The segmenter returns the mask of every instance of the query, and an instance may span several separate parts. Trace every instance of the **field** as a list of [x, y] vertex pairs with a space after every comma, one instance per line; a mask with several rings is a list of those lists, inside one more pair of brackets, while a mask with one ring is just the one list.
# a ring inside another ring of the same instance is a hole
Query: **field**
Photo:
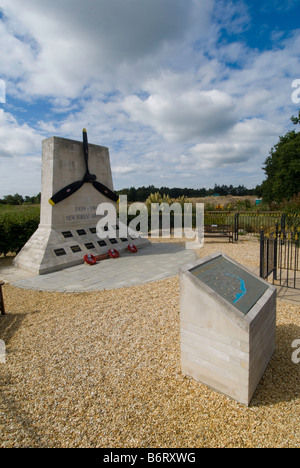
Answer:
[[0, 204], [0, 256], [8, 254], [9, 252], [13, 253], [17, 253], [25, 244], [38, 227], [40, 215], [40, 205], [18, 205], [14, 206], [10, 205], [4, 205]]
[[10, 205], [0, 204], [0, 217], [13, 215], [14, 216], [22, 216], [26, 215], [27, 216], [31, 216], [35, 215], [40, 212], [40, 205]]
[[225, 196], [210, 196], [190, 199], [194, 203], [205, 203], [205, 210], [212, 210], [219, 206], [226, 207], [230, 206], [231, 208], [241, 209], [245, 209], [247, 204], [248, 208], [255, 209], [255, 200], [258, 198], [254, 196], [236, 196], [229, 195]]

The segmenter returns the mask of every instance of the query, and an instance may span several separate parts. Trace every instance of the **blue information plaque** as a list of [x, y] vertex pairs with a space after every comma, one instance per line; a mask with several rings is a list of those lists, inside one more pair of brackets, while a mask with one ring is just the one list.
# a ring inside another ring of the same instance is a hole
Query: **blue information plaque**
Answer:
[[192, 269], [191, 273], [217, 293], [241, 312], [246, 315], [261, 297], [269, 287], [266, 284], [256, 277], [247, 272], [234, 263], [230, 261], [222, 256], [220, 256]]

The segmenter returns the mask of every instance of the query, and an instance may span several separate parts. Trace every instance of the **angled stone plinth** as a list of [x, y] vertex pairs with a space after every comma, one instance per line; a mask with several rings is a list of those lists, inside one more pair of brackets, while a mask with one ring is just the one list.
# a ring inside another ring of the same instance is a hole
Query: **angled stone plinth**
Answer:
[[276, 288], [255, 275], [222, 253], [216, 253], [180, 270], [180, 290], [181, 310], [180, 314], [181, 330], [181, 365], [183, 373], [229, 397], [243, 404], [248, 406], [258, 385], [275, 350], [276, 308]]
[[[119, 221], [116, 217], [115, 235], [103, 239], [97, 235], [97, 224], [101, 217], [96, 214], [98, 205], [104, 203], [113, 203], [95, 189], [91, 183], [86, 183], [68, 198], [53, 206], [48, 202], [51, 197], [65, 187], [74, 182], [82, 180], [86, 170], [83, 151], [83, 143], [58, 137], [52, 137], [43, 141], [42, 146], [42, 181], [40, 226], [17, 256], [14, 263], [17, 267], [38, 274], [46, 274], [83, 263], [84, 255], [88, 253], [95, 255], [107, 253], [109, 249], [116, 249], [121, 252], [126, 250], [129, 243], [133, 243], [139, 248], [150, 245], [149, 240], [141, 237], [136, 238], [137, 233], [130, 231], [127, 236], [120, 237]], [[89, 144], [89, 169], [91, 173], [96, 175], [98, 181], [113, 191], [113, 185], [110, 161], [108, 148], [96, 145]]]

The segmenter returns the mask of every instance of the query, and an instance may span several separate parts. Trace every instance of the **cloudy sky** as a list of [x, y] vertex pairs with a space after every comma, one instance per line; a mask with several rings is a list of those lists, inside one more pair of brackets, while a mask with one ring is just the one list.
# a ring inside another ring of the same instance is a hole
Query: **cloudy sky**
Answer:
[[289, 117], [297, 114], [300, 106], [292, 96], [300, 96], [292, 84], [300, 86], [300, 0], [80, 0], [0, 0], [0, 197], [7, 194], [34, 195], [40, 191], [41, 155], [42, 140], [53, 135], [82, 141], [82, 128], [87, 127], [89, 142], [109, 147], [115, 189], [146, 185], [177, 187], [210, 188], [217, 184], [255, 186], [264, 180], [263, 164], [272, 146], [277, 143], [279, 136], [294, 128]]

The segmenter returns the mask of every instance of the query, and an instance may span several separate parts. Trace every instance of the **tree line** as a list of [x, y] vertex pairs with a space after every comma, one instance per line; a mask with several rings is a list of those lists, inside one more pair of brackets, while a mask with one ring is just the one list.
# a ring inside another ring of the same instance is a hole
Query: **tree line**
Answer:
[[[238, 196], [255, 195], [255, 189], [247, 189], [243, 184], [236, 187], [224, 185], [219, 185], [215, 184], [214, 188], [209, 189], [203, 188], [198, 189], [188, 188], [175, 188], [162, 187], [158, 188], [153, 185], [145, 186], [137, 188], [133, 187], [123, 189], [116, 192], [119, 195], [127, 195], [128, 202], [145, 202], [150, 195], [158, 192], [166, 195], [173, 199], [177, 199], [182, 197], [193, 198], [218, 195], [223, 196], [229, 195]], [[35, 204], [39, 204], [41, 199], [41, 193], [32, 197], [28, 196], [23, 197], [21, 194], [10, 195], [6, 195], [0, 200], [0, 204], [12, 205]]]
[[26, 204], [31, 205], [40, 204], [41, 198], [41, 193], [38, 194], [33, 196], [27, 196], [23, 197], [23, 196], [17, 193], [14, 195], [6, 195], [1, 199], [0, 200], [0, 204], [7, 205], [21, 205]]
[[123, 189], [117, 192], [120, 195], [126, 195], [129, 202], [144, 202], [151, 194], [159, 192], [160, 194], [164, 194], [173, 199], [177, 199], [182, 197], [193, 198], [212, 196], [224, 196], [228, 195], [239, 196], [256, 195], [256, 189], [249, 189], [242, 185], [236, 187], [224, 185], [219, 185], [215, 184], [214, 188], [209, 189], [203, 188], [198, 189], [188, 188], [174, 188], [162, 187], [158, 188], [153, 185], [149, 185], [148, 187], [143, 186], [138, 188], [132, 187]]

